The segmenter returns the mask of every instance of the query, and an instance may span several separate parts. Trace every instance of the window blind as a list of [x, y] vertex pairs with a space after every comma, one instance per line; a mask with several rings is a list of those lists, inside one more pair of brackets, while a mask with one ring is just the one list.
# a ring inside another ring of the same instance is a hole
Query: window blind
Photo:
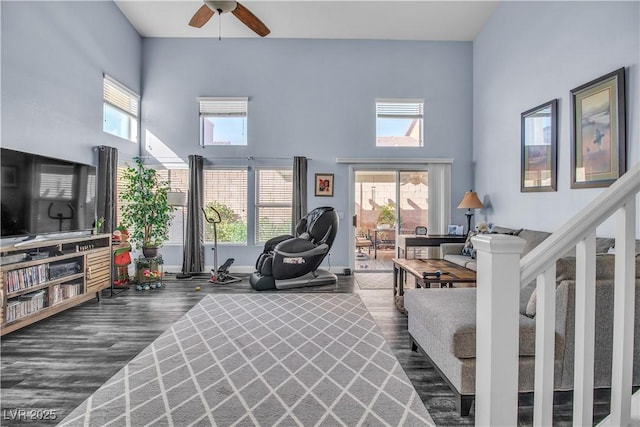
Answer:
[[376, 102], [376, 115], [380, 118], [407, 118], [412, 119], [419, 118], [419, 119], [423, 118], [423, 113], [424, 99], [408, 99], [404, 100], [384, 99], [378, 99]]
[[[221, 216], [221, 223], [217, 224], [218, 242], [224, 243], [247, 244], [247, 194], [248, 170], [244, 169], [212, 169], [204, 171], [204, 207], [212, 206], [218, 210]], [[213, 227], [211, 224], [205, 223], [205, 241], [214, 241]]]
[[200, 115], [203, 116], [228, 117], [247, 117], [248, 105], [248, 97], [207, 97], [205, 98], [198, 98], [200, 109]]
[[136, 119], [138, 118], [140, 102], [140, 96], [136, 93], [109, 76], [105, 74], [103, 81], [103, 93], [104, 101], [124, 112]]
[[279, 235], [290, 234], [291, 230], [292, 202], [293, 186], [292, 169], [258, 169], [256, 173], [256, 234], [255, 236], [256, 242], [264, 242], [269, 239]]

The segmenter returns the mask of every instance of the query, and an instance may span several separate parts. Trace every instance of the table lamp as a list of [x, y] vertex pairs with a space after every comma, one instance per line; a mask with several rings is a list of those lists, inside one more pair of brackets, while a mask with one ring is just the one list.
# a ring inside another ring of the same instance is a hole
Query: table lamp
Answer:
[[467, 225], [467, 230], [470, 231], [471, 218], [474, 214], [471, 209], [478, 209], [484, 207], [482, 203], [479, 199], [477, 193], [472, 190], [466, 192], [462, 200], [458, 206], [458, 208], [466, 208], [468, 212], [464, 212], [467, 217], [468, 227]]

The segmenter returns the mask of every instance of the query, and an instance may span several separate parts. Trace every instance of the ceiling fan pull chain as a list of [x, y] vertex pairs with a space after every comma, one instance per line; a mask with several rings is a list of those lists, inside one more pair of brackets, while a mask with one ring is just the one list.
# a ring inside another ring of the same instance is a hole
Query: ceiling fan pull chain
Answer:
[[222, 10], [220, 9], [218, 9], [219, 23], [219, 41], [221, 41], [221, 30], [222, 14]]

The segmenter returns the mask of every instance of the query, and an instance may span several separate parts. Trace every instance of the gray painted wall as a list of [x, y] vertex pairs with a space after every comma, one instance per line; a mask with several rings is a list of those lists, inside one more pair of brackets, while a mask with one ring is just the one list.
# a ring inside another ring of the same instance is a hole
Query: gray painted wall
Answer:
[[5, 147], [96, 165], [97, 156], [93, 149], [101, 144], [118, 148], [122, 158], [139, 154], [137, 145], [103, 132], [103, 73], [107, 73], [137, 92], [141, 87], [140, 83], [142, 52], [142, 39], [113, 2], [8, 2], [1, 2], [1, 60], [2, 64], [1, 93], [1, 145]]
[[[294, 154], [309, 157], [309, 187], [316, 172], [335, 173], [336, 192], [333, 198], [316, 198], [310, 189], [309, 209], [330, 204], [345, 216], [331, 253], [332, 266], [347, 266], [351, 248], [349, 244], [348, 165], [336, 164], [336, 158], [390, 158], [435, 157], [454, 158], [452, 196], [454, 222], [464, 223], [466, 218], [455, 207], [472, 182], [471, 157], [472, 107], [472, 45], [468, 42], [415, 42], [336, 40], [234, 39], [154, 39], [143, 39], [143, 135], [155, 146], [144, 154], [162, 158], [174, 155], [186, 161], [188, 154], [200, 154], [212, 165], [248, 164], [227, 158], [267, 157], [287, 159], [270, 161], [290, 166]], [[249, 96], [248, 147], [199, 147], [198, 106], [196, 99], [201, 96]], [[375, 99], [379, 97], [425, 98], [425, 146], [420, 148], [375, 148]], [[237, 265], [252, 266], [261, 250], [260, 246], [240, 247], [220, 246], [219, 262], [234, 256]], [[164, 247], [167, 264], [180, 264], [181, 247]], [[213, 264], [211, 251], [207, 250], [206, 265]], [[258, 166], [265, 162], [259, 159], [249, 165]], [[250, 199], [249, 212], [255, 207]]]
[[[491, 208], [478, 213], [489, 222], [510, 227], [554, 231], [601, 193], [602, 189], [570, 189], [570, 90], [621, 67], [626, 66], [628, 166], [635, 165], [640, 159], [640, 98], [639, 94], [640, 2], [607, 2], [502, 2], [474, 41], [473, 50], [474, 60], [473, 145], [476, 187], [480, 195], [490, 202]], [[520, 193], [520, 113], [554, 98], [559, 98], [558, 135], [558, 191], [550, 193]], [[598, 229], [598, 235], [613, 236], [612, 222], [608, 222]]]

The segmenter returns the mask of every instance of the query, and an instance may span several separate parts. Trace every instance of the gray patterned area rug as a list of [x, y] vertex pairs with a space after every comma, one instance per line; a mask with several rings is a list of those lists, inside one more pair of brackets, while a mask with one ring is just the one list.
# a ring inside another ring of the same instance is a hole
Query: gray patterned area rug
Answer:
[[63, 420], [62, 426], [118, 426], [122, 425], [141, 426], [237, 425], [292, 426], [422, 426], [435, 424], [360, 298], [357, 294], [227, 294], [207, 295], [196, 305]]
[[393, 289], [393, 272], [357, 272], [353, 274], [360, 289]]

